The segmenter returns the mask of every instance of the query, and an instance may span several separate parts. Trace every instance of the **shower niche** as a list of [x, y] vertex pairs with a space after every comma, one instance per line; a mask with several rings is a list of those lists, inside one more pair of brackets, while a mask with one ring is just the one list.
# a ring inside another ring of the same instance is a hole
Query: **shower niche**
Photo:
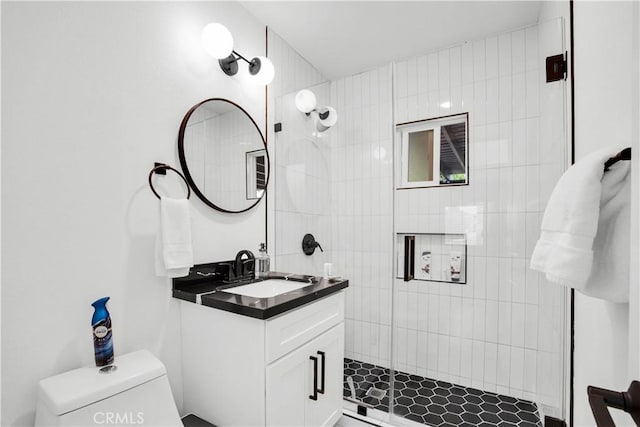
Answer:
[[414, 280], [451, 283], [456, 284], [466, 284], [466, 273], [467, 247], [465, 234], [425, 233], [396, 233], [396, 256], [397, 260], [396, 279], [402, 279], [406, 282]]

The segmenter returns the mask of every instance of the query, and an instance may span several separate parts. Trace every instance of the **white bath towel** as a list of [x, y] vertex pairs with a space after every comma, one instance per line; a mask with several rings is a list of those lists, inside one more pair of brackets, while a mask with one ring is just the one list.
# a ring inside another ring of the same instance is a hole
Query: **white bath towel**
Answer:
[[183, 277], [189, 274], [189, 268], [194, 265], [192, 243], [190, 206], [188, 199], [175, 199], [162, 197], [160, 203], [160, 214], [159, 229], [156, 241], [156, 273], [158, 276], [177, 277]]
[[[611, 148], [597, 151], [589, 155], [569, 168], [558, 182], [552, 193], [543, 217], [540, 238], [535, 247], [531, 261], [531, 268], [544, 272], [549, 281], [594, 295], [594, 287], [599, 298], [615, 294], [612, 282], [616, 279], [599, 277], [610, 268], [603, 269], [601, 265], [608, 265], [617, 258], [623, 259], [626, 253], [626, 264], [628, 268], [628, 236], [626, 241], [614, 241], [614, 234], [627, 233], [629, 229], [628, 216], [626, 226], [616, 207], [624, 204], [623, 184], [627, 179], [629, 164], [623, 161], [617, 163], [604, 176], [603, 167], [606, 160], [619, 151]], [[591, 280], [594, 257], [597, 258], [595, 274]], [[622, 283], [628, 288], [628, 277]], [[620, 268], [620, 263], [616, 261], [616, 268]], [[618, 230], [613, 234], [613, 227]], [[595, 245], [596, 235], [599, 236]]]

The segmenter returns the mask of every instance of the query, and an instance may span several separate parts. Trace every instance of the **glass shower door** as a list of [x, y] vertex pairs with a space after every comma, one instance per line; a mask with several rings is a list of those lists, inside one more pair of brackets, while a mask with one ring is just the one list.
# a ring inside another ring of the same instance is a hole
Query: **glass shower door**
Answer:
[[[393, 423], [412, 421], [429, 425], [498, 424], [541, 426], [540, 414], [564, 417], [565, 288], [552, 285], [528, 267], [531, 253], [539, 234], [541, 220], [551, 189], [566, 168], [565, 81], [545, 83], [544, 57], [564, 52], [562, 23], [560, 19], [464, 44], [396, 64], [394, 70], [396, 125], [396, 146], [405, 123], [466, 112], [469, 116], [468, 184], [396, 190], [394, 195], [395, 275], [393, 282]], [[434, 70], [437, 81], [420, 82]], [[407, 89], [412, 87], [425, 88], [417, 97]], [[438, 143], [450, 146], [444, 134]], [[457, 160], [441, 158], [442, 164]]]
[[[393, 171], [391, 67], [387, 66], [308, 88], [313, 91], [320, 105], [332, 105], [339, 114], [338, 124], [323, 132], [319, 132], [313, 121], [295, 108], [295, 91], [275, 99], [275, 123], [282, 123], [282, 131], [275, 133], [270, 155], [275, 171], [274, 178], [275, 194], [272, 208], [275, 215], [274, 242], [271, 248], [275, 270], [322, 275], [324, 262], [333, 263], [333, 273], [350, 280], [346, 292], [345, 321], [344, 387], [343, 392], [345, 407], [356, 413], [358, 407], [367, 407], [367, 416], [383, 420], [389, 420], [389, 369], [391, 365], [391, 345], [393, 242]], [[316, 251], [312, 256], [305, 256], [300, 249], [300, 239], [307, 233], [312, 233], [321, 244], [325, 252]]]
[[393, 253], [393, 208], [392, 81], [391, 66], [384, 66], [370, 71], [336, 80], [331, 83], [332, 101], [340, 115], [340, 122], [331, 131], [333, 184], [332, 191], [334, 207], [333, 220], [334, 262], [339, 270], [350, 282], [347, 294], [345, 356], [345, 383], [344, 387], [345, 407], [356, 413], [358, 407], [367, 409], [367, 416], [388, 421], [390, 389], [392, 297]]

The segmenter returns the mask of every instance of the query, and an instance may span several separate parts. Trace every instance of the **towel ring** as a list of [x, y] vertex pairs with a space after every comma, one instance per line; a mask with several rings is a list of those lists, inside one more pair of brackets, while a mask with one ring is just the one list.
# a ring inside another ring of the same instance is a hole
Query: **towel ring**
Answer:
[[191, 190], [189, 185], [184, 175], [180, 172], [174, 168], [168, 165], [164, 164], [159, 164], [152, 169], [149, 174], [148, 180], [152, 191], [158, 199], [161, 199], [160, 195], [156, 191], [153, 186], [152, 182], [152, 178], [153, 174], [162, 170], [166, 170], [168, 169], [173, 171], [179, 175], [185, 183], [188, 191], [186, 199], [189, 199], [191, 194]]

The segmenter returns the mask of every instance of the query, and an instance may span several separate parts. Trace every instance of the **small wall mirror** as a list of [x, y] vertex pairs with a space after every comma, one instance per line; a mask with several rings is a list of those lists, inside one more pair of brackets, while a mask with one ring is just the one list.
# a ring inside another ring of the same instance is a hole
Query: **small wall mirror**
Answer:
[[204, 203], [217, 210], [231, 213], [244, 212], [255, 206], [263, 197], [267, 187], [269, 176], [269, 159], [264, 138], [253, 118], [241, 107], [233, 102], [222, 98], [212, 98], [198, 103], [187, 112], [180, 127], [178, 146], [181, 166], [189, 184], [195, 193]]

